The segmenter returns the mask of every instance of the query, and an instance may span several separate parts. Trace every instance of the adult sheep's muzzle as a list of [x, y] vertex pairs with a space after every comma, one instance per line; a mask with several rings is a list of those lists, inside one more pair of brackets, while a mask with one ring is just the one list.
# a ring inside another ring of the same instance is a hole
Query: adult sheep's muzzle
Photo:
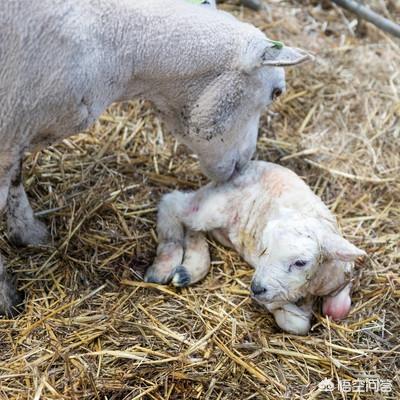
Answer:
[[220, 183], [228, 181], [232, 178], [243, 169], [250, 160], [253, 154], [253, 151], [248, 151], [243, 154], [237, 153], [226, 156], [221, 160], [216, 162], [200, 162], [201, 168], [203, 172], [207, 177], [216, 182]]

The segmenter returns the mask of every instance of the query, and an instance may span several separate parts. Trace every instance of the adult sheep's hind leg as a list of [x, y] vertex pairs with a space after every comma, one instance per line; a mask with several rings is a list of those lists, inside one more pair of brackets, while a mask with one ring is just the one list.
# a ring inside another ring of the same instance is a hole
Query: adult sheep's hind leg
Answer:
[[14, 280], [6, 273], [4, 265], [0, 257], [0, 315], [13, 316], [19, 313], [18, 305], [22, 303], [24, 297], [22, 292], [16, 290]]
[[21, 174], [21, 168], [19, 168], [11, 182], [7, 200], [7, 223], [9, 240], [17, 246], [38, 245], [47, 243], [49, 239], [49, 234], [45, 224], [35, 218], [31, 207], [22, 183]]
[[[0, 315], [12, 316], [18, 313], [16, 306], [22, 302], [23, 298], [22, 293], [17, 291], [15, 287], [14, 281], [6, 272], [5, 266], [0, 258]], [[15, 168], [13, 161], [9, 155], [0, 154], [0, 215], [1, 215], [6, 206], [7, 199], [10, 186], [10, 179]]]

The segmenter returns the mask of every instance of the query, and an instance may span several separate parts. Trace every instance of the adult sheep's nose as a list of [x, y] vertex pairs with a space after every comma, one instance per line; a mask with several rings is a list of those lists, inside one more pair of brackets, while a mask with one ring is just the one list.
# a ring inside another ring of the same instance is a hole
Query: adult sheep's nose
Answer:
[[259, 296], [265, 294], [267, 291], [267, 289], [259, 283], [255, 281], [254, 280], [251, 284], [251, 289], [252, 295], [257, 296]]
[[278, 87], [274, 88], [272, 92], [271, 99], [274, 101], [279, 97], [281, 96], [284, 90], [283, 91], [282, 87]]

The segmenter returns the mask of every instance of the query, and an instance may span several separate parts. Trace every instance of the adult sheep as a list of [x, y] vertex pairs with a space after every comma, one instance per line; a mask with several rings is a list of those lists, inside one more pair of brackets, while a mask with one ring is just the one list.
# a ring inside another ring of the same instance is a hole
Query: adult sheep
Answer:
[[[8, 0], [2, 4], [0, 15], [0, 211], [7, 209], [7, 222], [9, 239], [19, 245], [44, 243], [48, 237], [47, 229], [34, 216], [21, 181], [21, 162], [24, 152], [44, 147], [85, 129], [113, 102], [137, 98], [142, 98], [152, 101], [169, 129], [198, 156], [203, 170], [210, 179], [224, 181], [249, 161], [255, 149], [260, 112], [276, 97], [282, 93], [285, 87], [283, 66], [298, 64], [308, 58], [300, 51], [271, 42], [263, 33], [251, 25], [240, 22], [227, 13], [215, 10], [213, 1], [210, 6], [194, 5], [185, 0], [42, 0]], [[12, 313], [13, 306], [21, 300], [5, 272], [5, 266], [0, 262], [0, 313]]]

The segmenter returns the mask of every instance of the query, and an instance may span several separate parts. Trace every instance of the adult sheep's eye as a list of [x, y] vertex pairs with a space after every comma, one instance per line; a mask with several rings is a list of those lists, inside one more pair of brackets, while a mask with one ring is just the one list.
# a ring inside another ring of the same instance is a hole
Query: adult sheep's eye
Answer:
[[301, 260], [297, 260], [293, 265], [296, 267], [300, 268], [305, 266], [307, 263], [307, 261]]

